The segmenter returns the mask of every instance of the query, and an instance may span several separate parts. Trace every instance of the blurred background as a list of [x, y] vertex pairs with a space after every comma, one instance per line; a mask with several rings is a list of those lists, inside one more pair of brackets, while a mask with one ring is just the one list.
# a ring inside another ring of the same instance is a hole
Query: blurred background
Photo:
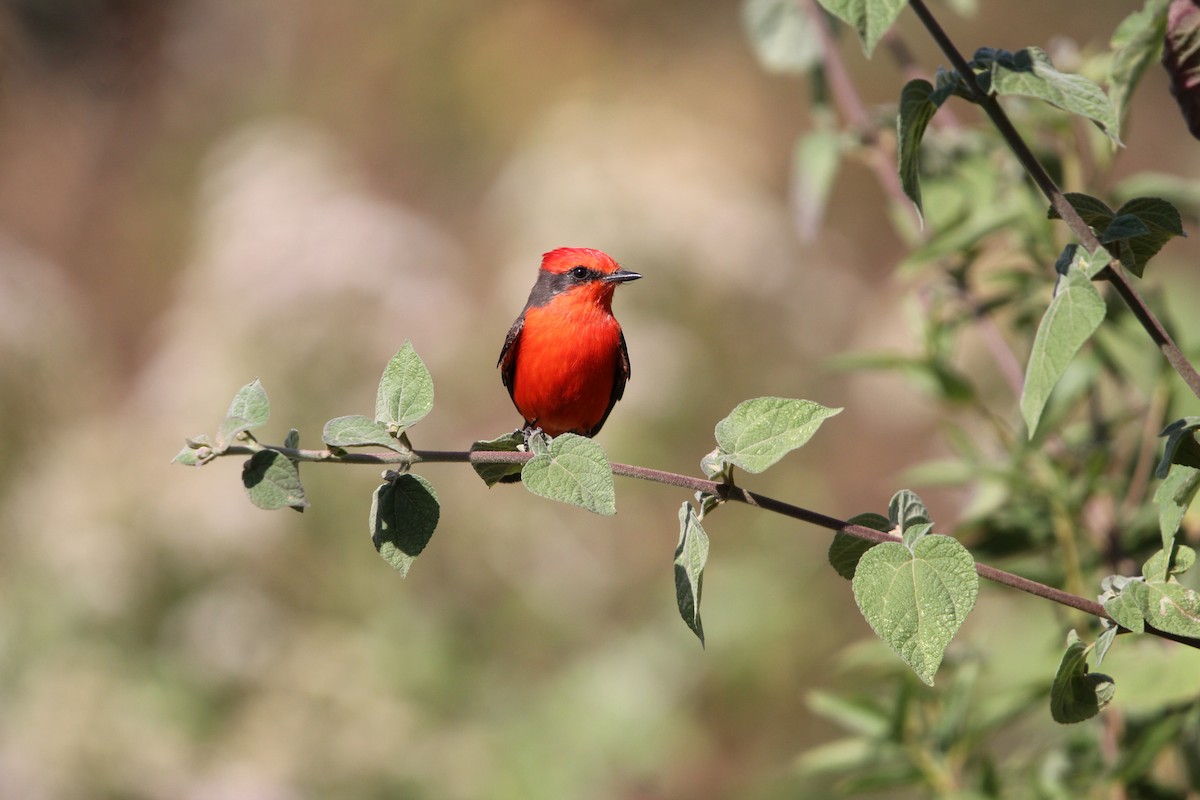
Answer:
[[[273, 400], [262, 441], [280, 442], [291, 426], [313, 447], [327, 418], [371, 411], [381, 368], [407, 338], [429, 365], [438, 391], [434, 412], [410, 433], [417, 447], [459, 450], [519, 424], [494, 366], [504, 335], [527, 295], [541, 253], [559, 245], [599, 247], [647, 277], [617, 295], [634, 377], [599, 440], [614, 460], [697, 474], [715, 423], [743, 398], [782, 394], [846, 408], [802, 451], [745, 485], [837, 517], [884, 509], [903, 469], [939, 454], [935, 410], [904, 380], [825, 369], [826, 359], [854, 349], [910, 346], [903, 279], [892, 277], [905, 252], [873, 173], [850, 163], [839, 173], [820, 235], [802, 241], [790, 197], [792, 145], [807, 124], [807, 82], [765, 75], [750, 53], [736, 2], [381, 0], [3, 0], [0, 12], [0, 796], [26, 798], [579, 798], [786, 797], [811, 784], [799, 765], [840, 730], [813, 711], [815, 692], [851, 687], [889, 654], [871, 640], [847, 586], [826, 564], [827, 533], [741, 508], [722, 508], [705, 521], [713, 541], [703, 605], [706, 650], [677, 617], [671, 564], [682, 492], [621, 480], [616, 518], [598, 518], [506, 486], [489, 490], [461, 464], [422, 467], [444, 504], [438, 533], [404, 582], [373, 552], [366, 521], [377, 469], [307, 466], [302, 473], [313, 507], [303, 514], [260, 512], [245, 499], [235, 458], [194, 470], [169, 464], [187, 436], [214, 431], [236, 389], [258, 376]], [[944, 21], [962, 48], [1044, 46], [1062, 30], [1080, 47], [1104, 44], [1130, 4], [1104, 2], [999, 4]], [[1056, 663], [1064, 631], [1045, 604], [986, 586], [956, 649], [990, 648], [993, 687], [1004, 687], [1004, 659]], [[1155, 66], [1138, 94], [1119, 172], [1149, 167], [1195, 177], [1199, 159]], [[846, 35], [839, 44], [873, 114], [894, 102], [904, 77], [885, 57], [868, 62]], [[1194, 281], [1195, 236], [1165, 249], [1158, 280]], [[1007, 747], [1034, 749], [1071, 734], [1040, 719]], [[900, 28], [927, 74], [942, 61], [903, 14]], [[961, 497], [936, 490], [927, 496], [937, 518], [954, 519]], [[1040, 614], [1044, 641], [1018, 627]]]

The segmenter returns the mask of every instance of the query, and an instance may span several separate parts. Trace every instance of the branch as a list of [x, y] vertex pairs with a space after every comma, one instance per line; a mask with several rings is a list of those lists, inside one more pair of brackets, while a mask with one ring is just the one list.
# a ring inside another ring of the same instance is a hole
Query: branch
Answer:
[[[1012, 152], [1082, 245], [1091, 253], [1102, 246], [1094, 233], [1066, 199], [1063, 193], [1041, 164], [1017, 131], [994, 95], [981, 91], [971, 68], [922, 0], [910, 0], [909, 4], [945, 56], [949, 59], [979, 106], [985, 111]], [[1119, 262], [1117, 255], [1113, 254], [1113, 261], [1099, 273], [1098, 277], [1108, 281], [1125, 302], [1167, 360], [1196, 396], [1200, 398], [1200, 375], [1175, 343], [1168, 332], [1133, 286]]]
[[[851, 523], [729, 484], [645, 467], [613, 462], [611, 466], [614, 474], [713, 495], [725, 501], [736, 501], [830, 530], [878, 543], [898, 540], [890, 534]], [[273, 450], [292, 460], [314, 463], [341, 463], [409, 467], [417, 463], [468, 463], [477, 464], [522, 463], [532, 458], [532, 453], [504, 451], [456, 451], [414, 450], [410, 453], [340, 453], [329, 450], [309, 450], [254, 443], [247, 445], [233, 445], [213, 456], [251, 455], [262, 450]], [[1113, 620], [1101, 603], [977, 562], [974, 567], [980, 577], [1083, 612], [1102, 619]], [[1200, 649], [1200, 641], [1164, 632], [1147, 625], [1145, 631], [1157, 636]]]

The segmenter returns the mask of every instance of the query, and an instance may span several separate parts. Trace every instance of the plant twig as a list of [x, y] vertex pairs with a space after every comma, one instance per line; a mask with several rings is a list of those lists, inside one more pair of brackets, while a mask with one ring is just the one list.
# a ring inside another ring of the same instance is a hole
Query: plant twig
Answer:
[[[612, 462], [613, 474], [714, 495], [724, 500], [740, 502], [829, 530], [843, 533], [877, 543], [898, 540], [890, 534], [855, 524], [722, 482], [639, 466]], [[523, 463], [533, 456], [527, 452], [497, 451], [455, 451], [415, 450], [411, 452], [339, 453], [328, 450], [307, 450], [255, 443], [251, 445], [231, 445], [216, 456], [251, 455], [262, 450], [273, 450], [292, 460], [314, 463], [346, 463], [409, 467], [416, 463], [469, 463], [476, 464]], [[1101, 603], [977, 562], [975, 568], [980, 577], [1103, 619], [1112, 619]], [[1200, 641], [1160, 631], [1148, 625], [1146, 631], [1154, 635], [1200, 649]]]
[[[944, 54], [949, 59], [978, 104], [990, 118], [1011, 151], [1082, 245], [1091, 253], [1102, 246], [1097, 237], [1066, 199], [1061, 190], [1041, 164], [1017, 131], [994, 95], [981, 91], [968, 63], [922, 0], [910, 0], [909, 5]], [[1096, 276], [1109, 282], [1127, 305], [1167, 360], [1196, 396], [1200, 399], [1200, 375], [1175, 343], [1168, 332], [1133, 286], [1115, 254], [1114, 260]]]

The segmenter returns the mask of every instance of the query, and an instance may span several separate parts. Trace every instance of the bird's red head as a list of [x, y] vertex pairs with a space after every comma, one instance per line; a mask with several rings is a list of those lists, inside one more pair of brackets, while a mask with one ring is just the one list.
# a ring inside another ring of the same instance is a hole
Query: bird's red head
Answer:
[[555, 274], [565, 273], [579, 266], [599, 272], [605, 275], [610, 275], [620, 269], [620, 265], [612, 258], [604, 252], [588, 248], [561, 247], [546, 253], [542, 256], [541, 270]]

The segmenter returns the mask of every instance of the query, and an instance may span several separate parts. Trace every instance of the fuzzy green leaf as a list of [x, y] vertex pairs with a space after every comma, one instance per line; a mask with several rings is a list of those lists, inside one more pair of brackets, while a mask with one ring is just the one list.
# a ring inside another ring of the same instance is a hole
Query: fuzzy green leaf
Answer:
[[1188, 416], [1174, 421], [1164, 428], [1158, 436], [1166, 438], [1163, 454], [1156, 468], [1155, 475], [1159, 478], [1166, 478], [1173, 463], [1200, 468], [1200, 444], [1195, 437], [1196, 430], [1200, 430], [1200, 416]]
[[865, 618], [879, 637], [901, 657], [925, 683], [931, 685], [946, 648], [974, 605], [978, 592], [978, 578], [972, 556], [959, 542], [947, 536], [931, 535], [920, 539], [912, 552], [899, 542], [885, 542], [872, 547], [860, 559], [853, 581], [854, 597]]
[[1151, 231], [1138, 217], [1130, 214], [1117, 214], [1099, 235], [1100, 243], [1107, 245], [1120, 240], [1147, 235]]
[[424, 417], [433, 408], [434, 390], [431, 376], [422, 360], [416, 353], [410, 341], [406, 341], [400, 351], [390, 360], [382, 376], [378, 387], [375, 420], [398, 431], [410, 427]]
[[[1113, 218], [1115, 214], [1104, 202], [1092, 196], [1081, 193], [1068, 192], [1064, 194], [1064, 198], [1080, 216], [1086, 224], [1094, 230], [1103, 230]], [[1056, 209], [1051, 205], [1046, 216], [1051, 219], [1062, 219]]]
[[389, 430], [387, 425], [362, 415], [350, 415], [329, 420], [324, 427], [322, 437], [324, 442], [332, 447], [381, 446], [400, 453], [405, 453], [409, 451]]
[[1200, 486], [1200, 469], [1179, 464], [1171, 464], [1166, 478], [1159, 484], [1153, 499], [1158, 508], [1159, 521], [1163, 550], [1169, 552], [1173, 547], [1175, 538], [1187, 510], [1190, 506]]
[[379, 554], [405, 578], [412, 564], [431, 539], [440, 518], [440, 505], [432, 485], [421, 476], [406, 473], [380, 485], [373, 495], [369, 523], [373, 543]]
[[691, 503], [685, 501], [679, 510], [680, 536], [674, 559], [674, 570], [677, 602], [681, 617], [704, 645], [704, 636], [700, 613], [700, 606], [704, 572], [709, 550], [709, 539], [701, 524]]
[[928, 124], [940, 105], [933, 100], [934, 88], [927, 80], [915, 79], [908, 82], [902, 89], [897, 120], [898, 169], [903, 190], [915, 206], [923, 224], [923, 211], [919, 179], [921, 142]]
[[927, 508], [917, 493], [910, 490], [900, 490], [894, 494], [889, 503], [888, 518], [892, 527], [899, 530], [902, 535], [909, 526], [931, 522], [930, 515]]
[[231, 403], [226, 415], [217, 432], [215, 447], [218, 451], [224, 450], [237, 438], [238, 434], [259, 427], [268, 421], [270, 410], [268, 397], [260, 381], [256, 379], [240, 389]]
[[1100, 598], [1106, 611], [1117, 624], [1135, 633], [1142, 633], [1144, 629], [1144, 621], [1141, 610], [1142, 598], [1145, 588], [1145, 582], [1140, 579], [1116, 575], [1104, 579], [1101, 584], [1105, 591]]
[[741, 402], [730, 414], [716, 425], [715, 435], [719, 451], [717, 461], [733, 465], [752, 473], [759, 473], [771, 466], [791, 451], [804, 445], [815, 433], [825, 419], [841, 412], [841, 408], [831, 409], [811, 401], [773, 397], [764, 397]]
[[272, 450], [263, 450], [256, 453], [244, 464], [242, 478], [244, 486], [252, 503], [262, 509], [271, 510], [289, 507], [301, 510], [309, 505], [299, 477], [297, 465], [281, 454]]
[[1080, 75], [1059, 72], [1053, 65], [1048, 55], [1041, 48], [1029, 47], [1013, 53], [995, 50], [995, 57], [991, 64], [991, 90], [1001, 96], [1024, 96], [1042, 100], [1063, 110], [1092, 119], [1117, 146], [1121, 144], [1119, 136], [1119, 121], [1116, 108], [1105, 93], [1096, 83]]
[[1080, 639], [1073, 629], [1068, 635], [1067, 647], [1052, 684], [1050, 700], [1052, 719], [1063, 724], [1077, 723], [1095, 716], [1112, 699], [1116, 686], [1109, 676], [1099, 673], [1089, 673], [1086, 661], [1089, 649]]
[[1107, 245], [1113, 242], [1119, 242], [1118, 254], [1124, 267], [1138, 277], [1142, 277], [1147, 264], [1171, 238], [1184, 235], [1180, 213], [1172, 204], [1163, 199], [1150, 197], [1137, 197], [1126, 202], [1117, 210], [1116, 215], [1100, 235], [1101, 241]]
[[1200, 638], [1200, 593], [1175, 582], [1164, 582], [1147, 580], [1144, 591], [1138, 598], [1145, 621], [1162, 631], [1192, 638]]
[[1166, 582], [1172, 576], [1184, 573], [1194, 566], [1196, 558], [1196, 551], [1185, 545], [1173, 544], [1171, 548], [1171, 559], [1166, 558], [1167, 549], [1161, 549], [1148, 558], [1142, 567], [1142, 574], [1148, 583], [1159, 583]]
[[[853, 579], [858, 563], [864, 553], [877, 543], [840, 531], [835, 533], [828, 551], [828, 558], [831, 565], [839, 575], [847, 580]], [[875, 513], [864, 513], [848, 518], [848, 523], [865, 527], [882, 532], [888, 532], [894, 527], [893, 523], [887, 518]]]
[[742, 7], [742, 22], [761, 66], [767, 71], [773, 73], [794, 74], [806, 72], [821, 62], [820, 39], [801, 5], [791, 0], [744, 0]]
[[547, 447], [540, 445], [534, 440], [534, 457], [526, 463], [521, 472], [522, 480], [529, 491], [540, 496], [577, 506], [601, 515], [611, 515], [616, 513], [612, 468], [602, 448], [594, 440], [566, 432], [552, 439]]
[[1115, 640], [1120, 628], [1116, 625], [1109, 624], [1097, 639], [1094, 647], [1095, 661], [1096, 668], [1100, 667], [1104, 658], [1107, 654]]
[[820, 4], [829, 12], [854, 28], [859, 35], [865, 54], [870, 57], [877, 43], [892, 25], [900, 12], [906, 4], [906, 0], [819, 0]]
[[1124, 120], [1132, 94], [1147, 67], [1161, 58], [1166, 24], [1166, 4], [1160, 0], [1147, 0], [1142, 9], [1127, 16], [1113, 33], [1110, 43], [1113, 53], [1108, 82], [1110, 94], [1119, 119]]
[[[1030, 439], [1034, 435], [1040, 417], [1051, 392], [1065, 371], [1072, 358], [1100, 325], [1106, 315], [1106, 303], [1078, 262], [1078, 258], [1060, 279], [1057, 291], [1038, 327], [1028, 365], [1020, 405]], [[1077, 248], [1076, 253], [1086, 253], [1082, 248]]]
[[[505, 463], [481, 464], [472, 462], [472, 466], [475, 471], [484, 481], [488, 487], [493, 486], [508, 476], [520, 474], [524, 465], [520, 463]], [[490, 451], [519, 452], [525, 440], [524, 435], [518, 431], [490, 440], [476, 441], [471, 446], [471, 451]]]

